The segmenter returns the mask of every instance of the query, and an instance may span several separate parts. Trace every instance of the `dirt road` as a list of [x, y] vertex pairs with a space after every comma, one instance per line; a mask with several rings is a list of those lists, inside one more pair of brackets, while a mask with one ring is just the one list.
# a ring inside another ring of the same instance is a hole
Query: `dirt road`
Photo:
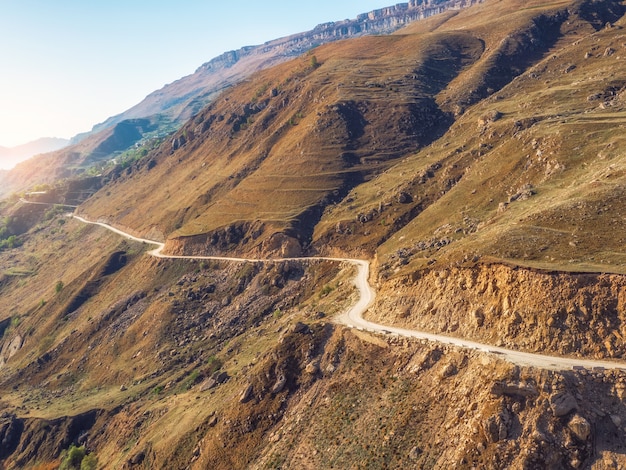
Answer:
[[379, 324], [367, 320], [362, 317], [375, 300], [375, 292], [369, 282], [369, 261], [357, 259], [321, 257], [270, 259], [249, 259], [232, 257], [167, 255], [162, 253], [165, 244], [155, 241], [136, 237], [103, 222], [93, 222], [79, 216], [70, 214], [70, 216], [84, 223], [98, 225], [114, 232], [124, 237], [136, 241], [156, 245], [156, 248], [148, 252], [152, 256], [162, 258], [181, 259], [214, 260], [255, 263], [268, 263], [288, 261], [296, 261], [305, 262], [315, 260], [321, 260], [350, 263], [357, 267], [357, 273], [354, 282], [359, 294], [359, 300], [345, 312], [337, 317], [335, 321], [348, 327], [378, 333], [421, 339], [494, 354], [516, 365], [537, 367], [544, 369], [561, 370], [582, 368], [591, 370], [614, 369], [626, 369], [626, 363], [613, 361], [572, 358], [517, 351], [476, 342], [460, 338]]

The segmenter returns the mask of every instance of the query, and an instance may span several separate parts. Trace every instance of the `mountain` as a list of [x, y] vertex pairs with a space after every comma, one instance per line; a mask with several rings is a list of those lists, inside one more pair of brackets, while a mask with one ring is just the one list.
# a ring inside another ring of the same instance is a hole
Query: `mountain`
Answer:
[[[412, 0], [412, 1], [358, 15], [355, 19], [321, 24], [310, 31], [274, 40], [258, 46], [248, 46], [236, 51], [229, 51], [200, 66], [194, 74], [182, 78], [150, 94], [140, 103], [126, 111], [94, 126], [91, 132], [80, 134], [71, 139], [71, 145], [62, 151], [6, 174], [1, 174], [0, 196], [6, 196], [14, 192], [22, 192], [37, 184], [48, 184], [57, 179], [77, 176], [94, 166], [98, 167], [115, 158], [121, 157], [125, 161], [134, 159], [137, 154], [136, 147], [144, 145], [150, 149], [157, 141], [177, 129], [227, 88], [245, 79], [255, 72], [292, 59], [322, 44], [362, 36], [388, 33], [414, 21], [420, 20], [445, 11], [457, 11], [482, 0]], [[99, 143], [110, 138], [111, 133], [125, 132], [132, 127], [135, 131], [121, 139], [116, 139], [116, 144], [105, 154]]]
[[[326, 44], [294, 59], [257, 72], [222, 93], [174, 133], [135, 157], [82, 180], [65, 179], [28, 195], [1, 200], [0, 255], [0, 464], [7, 468], [55, 468], [75, 455], [86, 466], [106, 468], [230, 469], [293, 468], [408, 468], [569, 469], [626, 467], [626, 382], [624, 224], [626, 85], [625, 50], [626, 5], [618, 0], [527, 1], [487, 0], [481, 4], [436, 15], [393, 32]], [[372, 285], [376, 295], [365, 318], [384, 327], [346, 327], [341, 316], [364, 295], [363, 283]], [[136, 239], [66, 216], [68, 202], [79, 192], [92, 193], [75, 211], [89, 220], [108, 223]], [[150, 124], [140, 120], [88, 145], [108, 147]], [[407, 330], [461, 338], [465, 342], [416, 339]], [[170, 258], [156, 257], [146, 239], [162, 242]], [[517, 353], [514, 361], [499, 348]]]
[[[182, 78], [150, 94], [141, 102], [128, 110], [93, 127], [92, 133], [109, 127], [124, 120], [161, 115], [181, 124], [193, 116], [225, 89], [241, 81], [253, 73], [299, 56], [320, 45], [335, 41], [368, 35], [384, 34], [392, 32], [405, 25], [449, 10], [457, 10], [478, 2], [481, 0], [412, 0], [407, 3], [403, 3], [359, 15], [356, 19], [325, 23], [316, 26], [313, 30], [274, 40], [255, 46], [247, 46], [235, 51], [229, 51], [200, 66], [193, 74]], [[76, 140], [80, 140], [85, 135], [80, 135]]]
[[58, 150], [69, 145], [70, 141], [66, 139], [56, 138], [41, 138], [29, 143], [10, 148], [0, 147], [0, 165], [5, 169], [10, 169], [18, 163], [36, 155], [42, 154]]
[[34, 187], [54, 185], [55, 181], [66, 179], [80, 180], [100, 171], [104, 168], [118, 165], [123, 166], [142, 155], [161, 141], [160, 132], [169, 125], [162, 119], [156, 117], [152, 119], [128, 119], [87, 137], [76, 144], [69, 145], [60, 150], [41, 155], [19, 163], [11, 171], [0, 172], [0, 197], [5, 197], [13, 193], [29, 191]]

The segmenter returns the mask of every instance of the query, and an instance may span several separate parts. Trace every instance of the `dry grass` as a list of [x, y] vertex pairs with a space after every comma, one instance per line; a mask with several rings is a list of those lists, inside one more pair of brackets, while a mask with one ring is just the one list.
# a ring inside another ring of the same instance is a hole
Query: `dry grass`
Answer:
[[[237, 222], [249, 220], [271, 223], [278, 230], [294, 227], [313, 208], [339, 200], [350, 188], [389, 165], [396, 158], [432, 139], [432, 133], [437, 132], [443, 118], [426, 114], [414, 118], [414, 107], [428, 103], [432, 96], [481, 53], [481, 43], [464, 33], [435, 33], [424, 37], [408, 36], [372, 37], [320, 47], [315, 54], [321, 66], [314, 70], [308, 65], [308, 57], [263, 72], [232, 90], [181, 131], [180, 135], [188, 135], [189, 144], [172, 154], [168, 142], [154, 158], [159, 163], [150, 170], [143, 169], [132, 177], [123, 178], [90, 200], [83, 208], [93, 217], [105, 217], [144, 232], [154, 228], [166, 235], [187, 236], [210, 232]], [[201, 122], [213, 122], [202, 138], [198, 135]], [[264, 109], [249, 111], [261, 102]]]
[[[599, 30], [575, 16], [532, 62], [527, 71], [501, 89], [478, 97], [509, 48], [499, 45], [508, 37], [519, 37], [538, 16], [560, 10], [567, 2], [547, 4], [506, 0], [429, 20], [390, 37], [373, 37], [321, 47], [314, 52], [321, 66], [312, 69], [309, 56], [264, 72], [228, 92], [179, 132], [188, 143], [174, 152], [170, 142], [119, 177], [80, 209], [93, 218], [101, 217], [155, 238], [207, 235], [241, 222], [265, 224], [266, 233], [237, 247], [244, 252], [275, 231], [296, 232], [317, 251], [374, 257], [380, 277], [408, 276], [424, 268], [494, 262], [553, 270], [625, 272], [626, 210], [626, 116], [623, 29]], [[327, 317], [344, 309], [354, 295], [350, 269], [315, 262], [302, 271], [272, 267], [254, 268], [160, 260], [142, 256], [145, 246], [127, 243], [99, 228], [53, 222], [32, 232], [21, 250], [0, 253], [4, 276], [0, 284], [0, 320], [18, 316], [25, 345], [2, 370], [2, 400], [20, 416], [52, 418], [94, 409], [117, 410], [97, 442], [102, 465], [121, 465], [140, 450], [187, 466], [198, 442], [204, 452], [197, 465], [213, 461], [244, 467], [254, 458], [269, 465], [309, 460], [310, 465], [407, 467], [412, 446], [424, 447], [419, 465], [432, 466], [442, 456], [429, 433], [449, 422], [449, 402], [432, 398], [457, 387], [440, 387], [445, 360], [419, 373], [401, 371], [412, 361], [421, 366], [432, 351], [420, 345], [399, 353], [371, 335], [331, 332]], [[217, 356], [232, 379], [209, 392], [183, 388], [186, 379], [205, 366], [207, 356]], [[470, 358], [467, 399], [479, 388], [487, 397], [492, 369]], [[128, 252], [129, 261], [119, 272], [97, 277], [104, 259], [117, 249]], [[285, 433], [269, 442], [291, 399], [297, 412], [286, 416], [298, 433]], [[289, 371], [292, 389], [280, 396], [268, 392], [280, 371]], [[92, 294], [77, 313], [67, 315], [67, 304], [94, 281]], [[188, 294], [203, 283], [215, 283], [216, 293], [195, 302]], [[321, 359], [323, 373], [314, 377], [300, 373], [313, 358]], [[289, 328], [296, 320], [312, 324], [313, 334], [294, 335]], [[254, 399], [239, 404], [239, 394], [250, 381], [256, 386]], [[468, 356], [450, 352], [458, 364], [468, 364]], [[122, 299], [126, 302], [115, 317], [107, 317]], [[55, 293], [56, 281], [64, 281], [63, 291]], [[513, 41], [510, 60], [519, 56]], [[131, 300], [140, 291], [146, 300]], [[219, 420], [209, 426], [214, 411]], [[442, 119], [431, 127], [434, 114]]]
[[[622, 50], [619, 28], [590, 33], [590, 28], [581, 28], [572, 35], [563, 37], [530, 70], [487, 100], [467, 110], [441, 139], [351, 192], [348, 199], [329, 211], [316, 229], [315, 237], [322, 243], [352, 240], [355, 245], [375, 246], [384, 241], [378, 251], [380, 264], [407, 273], [432, 263], [456, 263], [480, 258], [548, 269], [623, 272], [623, 198], [626, 104], [623, 99], [626, 82], [619, 53], [604, 55], [607, 49]], [[413, 203], [398, 204], [395, 196], [401, 191], [411, 193]], [[355, 223], [355, 214], [370, 214], [374, 217], [365, 224]], [[350, 235], [331, 235], [338, 224], [343, 224]], [[398, 264], [400, 253], [409, 253], [410, 265]], [[525, 186], [531, 189], [528, 195], [518, 199]], [[448, 243], [442, 247], [432, 245], [440, 239]], [[438, 98], [451, 92], [447, 88]]]

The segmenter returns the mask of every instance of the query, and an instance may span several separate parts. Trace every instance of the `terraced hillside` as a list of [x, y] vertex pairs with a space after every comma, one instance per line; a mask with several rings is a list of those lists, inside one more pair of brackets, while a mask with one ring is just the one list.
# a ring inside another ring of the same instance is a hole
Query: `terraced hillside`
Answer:
[[[530, 352], [626, 362], [626, 317], [623, 198], [626, 150], [626, 4], [610, 0], [556, 1], [489, 0], [465, 10], [444, 13], [387, 36], [368, 37], [319, 47], [306, 56], [261, 72], [223, 94], [165, 142], [128, 167], [120, 165], [100, 177], [103, 187], [76, 210], [91, 220], [102, 220], [141, 237], [163, 241], [169, 254], [237, 255], [252, 258], [323, 255], [369, 259], [376, 300], [366, 315], [371, 320]], [[338, 262], [285, 260], [266, 263], [154, 258], [145, 244], [65, 216], [63, 209], [4, 200], [0, 230], [14, 230], [13, 247], [0, 249], [0, 464], [7, 468], [56, 468], [71, 445], [82, 446], [102, 468], [510, 468], [601, 469], [626, 467], [626, 374], [619, 369], [549, 370], [511, 365], [498, 354], [345, 328], [333, 320], [357, 300], [353, 265]]]

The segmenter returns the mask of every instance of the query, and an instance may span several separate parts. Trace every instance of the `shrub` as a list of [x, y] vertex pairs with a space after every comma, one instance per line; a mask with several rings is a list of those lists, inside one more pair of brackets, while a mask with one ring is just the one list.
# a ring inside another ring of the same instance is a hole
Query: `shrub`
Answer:
[[64, 285], [63, 281], [60, 280], [56, 283], [55, 290], [57, 294], [59, 293], [63, 290], [64, 286]]
[[333, 287], [329, 285], [325, 285], [322, 289], [320, 293], [320, 296], [324, 297], [330, 294], [334, 289]]
[[211, 375], [222, 367], [223, 363], [218, 357], [212, 355], [208, 358], [207, 362], [207, 366], [206, 375]]
[[96, 470], [97, 466], [98, 459], [97, 458], [94, 454], [87, 454], [83, 459], [81, 463], [80, 470]]
[[182, 388], [184, 390], [188, 390], [192, 388], [198, 381], [201, 376], [199, 371], [198, 370], [194, 370], [183, 383]]
[[21, 246], [21, 241], [14, 235], [10, 235], [7, 239], [0, 241], [0, 249], [12, 249], [16, 247]]
[[84, 446], [77, 447], [72, 444], [69, 449], [61, 454], [61, 463], [58, 470], [95, 470], [97, 467], [97, 458], [92, 454], [87, 454], [86, 450]]

